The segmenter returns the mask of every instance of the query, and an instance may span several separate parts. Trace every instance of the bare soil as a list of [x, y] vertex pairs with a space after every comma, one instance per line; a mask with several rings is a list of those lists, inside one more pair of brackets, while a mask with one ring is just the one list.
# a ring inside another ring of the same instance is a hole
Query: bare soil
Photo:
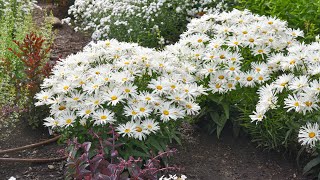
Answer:
[[[260, 149], [256, 148], [246, 136], [234, 138], [227, 128], [223, 133], [220, 139], [195, 129], [183, 140], [183, 146], [175, 146], [179, 151], [177, 155], [173, 158], [173, 163], [184, 167], [181, 173], [187, 175], [188, 179], [193, 180], [267, 180], [285, 180], [289, 179], [300, 180], [307, 179], [302, 176], [300, 171], [296, 165], [293, 157], [277, 152], [264, 152]], [[12, 163], [0, 161], [0, 180], [5, 180], [12, 176], [22, 180], [53, 180], [64, 179], [64, 169], [65, 161], [52, 163], [44, 163], [40, 164], [30, 163]], [[63, 25], [61, 28], [57, 29], [52, 54], [52, 59], [55, 60], [60, 57], [63, 58], [71, 54], [79, 51], [90, 41], [90, 37], [84, 34], [75, 31], [67, 25]], [[7, 138], [0, 139], [0, 148], [1, 150], [25, 145], [38, 142], [51, 137], [46, 129], [42, 128], [34, 130], [25, 124], [28, 122], [20, 122], [16, 126], [13, 132], [5, 129], [0, 129], [2, 133], [10, 132]], [[64, 156], [61, 152], [65, 146], [54, 143], [51, 144], [10, 154], [1, 154], [0, 157], [9, 157], [38, 158], [45, 157], [47, 158]], [[51, 9], [56, 17], [63, 18], [66, 14], [66, 9], [58, 8], [49, 4], [39, 4], [44, 9]], [[40, 10], [35, 13], [35, 21], [41, 22], [43, 14]]]

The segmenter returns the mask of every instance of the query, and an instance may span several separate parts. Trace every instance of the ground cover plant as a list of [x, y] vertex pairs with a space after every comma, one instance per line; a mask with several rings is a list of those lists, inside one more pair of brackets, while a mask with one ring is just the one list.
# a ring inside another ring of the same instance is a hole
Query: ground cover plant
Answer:
[[88, 1], [76, 0], [69, 10], [69, 13], [75, 25], [75, 30], [81, 30], [93, 32], [92, 37], [94, 39], [110, 39], [114, 38], [120, 41], [131, 42], [137, 42], [141, 45], [149, 47], [158, 47], [162, 45], [178, 41], [179, 36], [185, 29], [188, 22], [191, 18], [215, 11], [226, 9], [226, 4], [222, 1], [188, 0], [184, 1], [176, 0], [171, 1], [163, 0], [165, 1], [154, 0], [150, 1], [142, 0], [136, 0], [130, 1], [126, 0], [116, 1], [103, 0], [97, 1]]

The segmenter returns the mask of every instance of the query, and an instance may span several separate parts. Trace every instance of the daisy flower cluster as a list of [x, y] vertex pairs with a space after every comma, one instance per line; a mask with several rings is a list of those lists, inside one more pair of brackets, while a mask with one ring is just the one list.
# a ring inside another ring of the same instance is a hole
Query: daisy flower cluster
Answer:
[[42, 87], [42, 91], [36, 94], [37, 106], [44, 105], [50, 105], [50, 117], [45, 119], [45, 125], [51, 128], [57, 128], [61, 129], [70, 128], [75, 128], [81, 126], [88, 128], [93, 127], [99, 127], [112, 124], [116, 128], [118, 132], [124, 136], [131, 137], [141, 140], [145, 139], [147, 135], [157, 132], [160, 128], [161, 124], [171, 121], [181, 119], [189, 115], [197, 114], [200, 109], [199, 105], [195, 101], [198, 96], [205, 94], [205, 90], [201, 85], [197, 85], [196, 80], [184, 66], [180, 68], [179, 59], [164, 51], [160, 52], [147, 48], [140, 47], [136, 44], [126, 43], [121, 43], [116, 40], [108, 40], [95, 43], [91, 42], [82, 52], [72, 55], [61, 61], [55, 66], [50, 77], [44, 80]]
[[317, 142], [319, 142], [320, 138], [320, 131], [318, 123], [314, 123], [312, 124], [308, 122], [305, 126], [303, 126], [300, 128], [298, 136], [298, 141], [302, 144], [300, 145], [306, 146], [311, 148], [315, 147]]
[[[186, 0], [184, 1], [178, 0], [120, 0], [116, 1], [108, 0], [76, 0], [69, 10], [69, 14], [73, 19], [76, 26], [74, 30], [93, 31], [92, 38], [95, 39], [107, 39], [117, 37], [118, 32], [125, 30], [129, 37], [133, 37], [140, 33], [148, 32], [152, 32], [156, 34], [163, 31], [169, 31], [163, 28], [172, 27], [172, 23], [183, 22], [192, 17], [219, 10], [226, 7], [226, 6], [223, 0], [222, 2], [214, 0], [209, 1], [205, 0]], [[165, 40], [161, 37], [159, 37], [160, 42], [164, 44]], [[64, 22], [70, 22], [71, 18], [66, 18]], [[215, 6], [219, 5], [215, 8], [210, 8]], [[172, 21], [167, 19], [175, 19]]]
[[269, 80], [271, 75], [275, 70], [275, 64], [267, 63], [267, 59], [272, 55], [283, 51], [297, 43], [296, 37], [304, 35], [301, 31], [288, 28], [286, 22], [270, 17], [255, 15], [248, 11], [232, 10], [234, 11], [205, 15], [199, 19], [193, 19], [188, 25], [188, 30], [181, 35], [181, 40], [174, 45], [167, 46], [167, 50], [180, 59], [182, 64], [186, 63], [191, 64], [190, 68], [198, 81], [208, 88], [212, 94], [218, 93], [224, 94], [237, 88], [259, 86]]
[[320, 70], [320, 62], [319, 58], [320, 52], [320, 42], [315, 42], [307, 45], [303, 44], [297, 44], [288, 48], [286, 54], [282, 53], [275, 54], [269, 58], [267, 64], [274, 66], [274, 69], [279, 71], [280, 75], [276, 77], [273, 81], [260, 88], [258, 92], [260, 99], [256, 107], [256, 110], [250, 119], [260, 121], [265, 117], [264, 114], [270, 109], [280, 109], [284, 108], [288, 112], [293, 111], [305, 115], [308, 113], [315, 113], [319, 109], [320, 97], [319, 99], [320, 89], [320, 82], [319, 78]]

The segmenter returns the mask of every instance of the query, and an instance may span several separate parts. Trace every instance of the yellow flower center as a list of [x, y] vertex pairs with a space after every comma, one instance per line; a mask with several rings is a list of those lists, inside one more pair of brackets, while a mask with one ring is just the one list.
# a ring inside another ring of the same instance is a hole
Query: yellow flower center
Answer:
[[222, 79], [226, 78], [222, 75], [219, 75], [218, 78], [222, 80]]
[[106, 120], [107, 118], [107, 116], [105, 115], [103, 115], [99, 118], [102, 120]]
[[94, 85], [93, 88], [93, 89], [97, 89], [99, 86], [98, 85]]
[[242, 31], [243, 34], [248, 34], [248, 32], [246, 31]]
[[69, 88], [69, 86], [64, 86], [63, 88], [66, 92]]
[[292, 65], [295, 64], [296, 61], [294, 60], [292, 60], [289, 62], [291, 66]]
[[62, 105], [58, 108], [60, 111], [67, 109], [66, 108], [66, 106]]
[[269, 21], [268, 24], [271, 25], [274, 23], [271, 21]]
[[165, 115], [169, 115], [169, 111], [168, 110], [164, 110], [163, 113]]
[[99, 103], [99, 100], [95, 100], [94, 103], [96, 105], [100, 104]]
[[299, 106], [299, 102], [295, 102], [294, 105], [294, 106], [298, 107]]
[[147, 127], [148, 129], [152, 129], [153, 126], [149, 124]]
[[228, 88], [232, 88], [233, 86], [233, 84], [232, 83], [228, 83]]
[[73, 99], [74, 101], [78, 101], [79, 99], [79, 97], [74, 97]]
[[234, 71], [236, 69], [234, 67], [230, 67], [229, 70]]
[[101, 73], [98, 71], [96, 71], [95, 74], [98, 75]]
[[204, 41], [202, 39], [198, 39], [197, 42], [200, 43]]
[[284, 86], [283, 87], [287, 85], [287, 82], [284, 82], [280, 84], [280, 86]]
[[137, 128], [136, 126], [136, 131], [138, 132], [142, 132], [143, 129], [142, 128], [138, 126]]
[[114, 59], [118, 59], [120, 56], [118, 55], [114, 55]]
[[155, 89], [162, 90], [162, 86], [160, 85], [159, 85], [155, 87], [157, 88]]
[[219, 83], [214, 86], [217, 88], [221, 88], [221, 83], [220, 85]]
[[310, 107], [313, 103], [310, 101], [306, 101], [305, 104], [306, 106]]
[[252, 81], [253, 79], [253, 78], [249, 76], [248, 78], [247, 76], [247, 81]]
[[130, 130], [130, 129], [128, 129], [128, 128], [123, 131], [126, 133], [132, 132]]
[[130, 89], [125, 89], [125, 90], [126, 93], [130, 93], [131, 92]]
[[150, 101], [152, 99], [150, 97], [146, 97], [145, 100]]
[[189, 110], [190, 108], [191, 110], [192, 106], [191, 104], [187, 104], [186, 106]]
[[72, 122], [72, 118], [71, 120], [70, 118], [66, 120], [66, 124], [71, 124]]
[[252, 37], [251, 39], [250, 37], [249, 42], [253, 43], [255, 41]]
[[43, 99], [46, 100], [48, 99], [48, 96], [43, 96]]
[[224, 55], [220, 55], [220, 59], [225, 59], [225, 56]]
[[132, 115], [136, 115], [138, 113], [136, 111], [132, 111], [131, 113]]
[[86, 110], [85, 112], [87, 115], [91, 113], [91, 110]]
[[263, 53], [264, 52], [261, 48], [260, 50], [259, 48], [258, 53]]
[[234, 78], [236, 79], [235, 80], [239, 81], [240, 79], [240, 77], [238, 76]]
[[261, 81], [265, 78], [261, 77], [263, 76], [259, 76], [258, 80], [259, 79]]
[[142, 107], [139, 109], [141, 112], [145, 112], [146, 109]]
[[113, 100], [113, 101], [118, 99], [118, 97], [114, 95], [115, 96], [111, 96], [111, 100]]
[[169, 86], [172, 88], [170, 89], [175, 89], [177, 87], [174, 85]]
[[310, 138], [314, 138], [316, 136], [315, 132], [310, 132], [308, 133], [309, 137]]

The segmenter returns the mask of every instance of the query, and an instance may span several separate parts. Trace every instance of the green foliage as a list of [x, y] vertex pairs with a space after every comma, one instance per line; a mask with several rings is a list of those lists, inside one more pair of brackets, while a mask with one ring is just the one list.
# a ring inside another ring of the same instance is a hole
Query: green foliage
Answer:
[[320, 16], [320, 1], [316, 0], [256, 0], [237, 0], [235, 8], [237, 8], [241, 10], [248, 9], [253, 12], [262, 15], [272, 16], [284, 20], [288, 22], [289, 27], [302, 29], [305, 33], [305, 42], [310, 42], [314, 39], [315, 35], [320, 34], [320, 24], [319, 20]]

